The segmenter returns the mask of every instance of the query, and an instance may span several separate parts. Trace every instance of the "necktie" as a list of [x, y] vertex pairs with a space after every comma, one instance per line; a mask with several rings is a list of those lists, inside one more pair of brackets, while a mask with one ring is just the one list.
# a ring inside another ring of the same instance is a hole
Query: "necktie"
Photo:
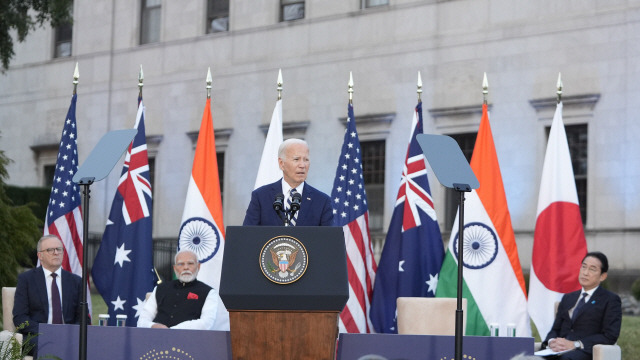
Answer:
[[52, 272], [51, 277], [52, 275], [51, 294], [52, 316], [52, 324], [63, 324], [62, 317], [62, 313], [60, 295], [58, 287], [56, 280], [57, 274]]
[[573, 310], [572, 319], [575, 319], [577, 315], [580, 311], [586, 302], [586, 296], [588, 295], [585, 291], [583, 294], [582, 292], [582, 297], [578, 300], [577, 304]]
[[290, 222], [289, 220], [290, 226], [295, 226], [298, 214], [298, 210], [291, 217], [292, 212], [291, 209], [292, 199], [293, 195], [297, 193], [297, 190], [293, 187], [290, 191], [287, 203], [287, 209], [289, 216]]

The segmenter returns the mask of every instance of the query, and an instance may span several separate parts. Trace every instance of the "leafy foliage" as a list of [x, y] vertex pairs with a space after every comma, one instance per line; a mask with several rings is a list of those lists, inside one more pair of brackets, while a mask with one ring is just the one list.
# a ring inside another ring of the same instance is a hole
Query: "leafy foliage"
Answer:
[[20, 360], [27, 356], [28, 354], [35, 345], [35, 341], [31, 341], [38, 335], [29, 335], [24, 337], [22, 345], [19, 343], [15, 336], [18, 332], [26, 326], [28, 322], [19, 325], [12, 333], [9, 339], [4, 341], [0, 341], [0, 360]]
[[0, 3], [0, 58], [2, 62], [2, 73], [8, 68], [11, 59], [15, 53], [13, 49], [14, 44], [12, 34], [15, 33], [19, 42], [23, 42], [29, 32], [33, 30], [38, 26], [42, 26], [46, 23], [50, 23], [53, 28], [72, 21], [72, 11], [73, 0], [2, 0]]
[[6, 186], [5, 181], [8, 176], [6, 167], [11, 160], [5, 155], [4, 151], [0, 150], [0, 265], [0, 286], [15, 286], [17, 279], [17, 272], [19, 264], [32, 264], [29, 254], [35, 247], [37, 241], [41, 235], [40, 229], [42, 222], [35, 217], [28, 205], [14, 206], [6, 194]]
[[631, 287], [631, 293], [636, 300], [640, 300], [640, 277], [633, 282], [633, 283]]

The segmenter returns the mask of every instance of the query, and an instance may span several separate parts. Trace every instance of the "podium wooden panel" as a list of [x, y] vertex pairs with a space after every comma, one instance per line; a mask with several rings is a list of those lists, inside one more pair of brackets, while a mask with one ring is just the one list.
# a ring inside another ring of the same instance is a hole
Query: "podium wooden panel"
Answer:
[[291, 359], [302, 360], [333, 360], [336, 352], [336, 342], [338, 334], [338, 312], [309, 311], [236, 311], [229, 311], [230, 321], [232, 356], [233, 360], [250, 360], [254, 359], [275, 360]]

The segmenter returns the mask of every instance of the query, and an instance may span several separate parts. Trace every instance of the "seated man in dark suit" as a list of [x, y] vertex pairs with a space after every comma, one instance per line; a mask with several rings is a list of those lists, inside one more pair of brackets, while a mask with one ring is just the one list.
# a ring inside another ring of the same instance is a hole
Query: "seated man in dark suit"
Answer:
[[[280, 145], [278, 153], [279, 166], [283, 173], [283, 178], [274, 183], [263, 186], [253, 191], [251, 196], [251, 200], [247, 210], [243, 225], [260, 225], [281, 226], [285, 224], [292, 226], [333, 226], [333, 212], [329, 196], [305, 183], [310, 165], [308, 144], [304, 141], [299, 139], [287, 139]], [[275, 211], [274, 206], [274, 200], [280, 195], [283, 206], [283, 211]], [[292, 199], [295, 207], [296, 198], [299, 202], [299, 210], [293, 213], [289, 210]]]
[[557, 352], [571, 350], [558, 356], [557, 359], [586, 360], [592, 359], [592, 347], [597, 344], [613, 344], [617, 341], [620, 331], [622, 318], [621, 303], [620, 297], [600, 286], [601, 282], [607, 278], [608, 264], [607, 257], [600, 252], [589, 252], [583, 259], [579, 275], [579, 282], [583, 289], [564, 295], [559, 305], [555, 320], [551, 330], [542, 344], [543, 348], [547, 347]]
[[[83, 288], [81, 278], [61, 268], [64, 255], [64, 249], [61, 241], [56, 235], [45, 235], [37, 242], [37, 254], [41, 266], [22, 273], [18, 277], [14, 301], [13, 316], [14, 325], [17, 327], [24, 323], [28, 323], [20, 332], [27, 336], [31, 334], [38, 334], [40, 323], [59, 324], [79, 324], [82, 310], [80, 306]], [[35, 355], [38, 350], [34, 347], [29, 355]], [[37, 343], [37, 337], [33, 343]]]

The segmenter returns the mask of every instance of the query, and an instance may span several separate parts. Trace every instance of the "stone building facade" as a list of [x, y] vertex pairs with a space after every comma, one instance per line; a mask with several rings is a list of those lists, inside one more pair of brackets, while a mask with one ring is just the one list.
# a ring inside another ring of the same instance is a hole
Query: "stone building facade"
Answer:
[[[564, 85], [564, 118], [572, 149], [589, 248], [609, 254], [612, 271], [627, 275], [640, 272], [636, 254], [640, 251], [640, 200], [634, 186], [640, 179], [640, 1], [622, 0], [559, 1], [461, 0], [134, 0], [75, 1], [73, 25], [66, 31], [44, 27], [29, 35], [26, 41], [15, 45], [16, 54], [8, 71], [0, 77], [0, 147], [14, 161], [9, 167], [10, 185], [45, 186], [55, 157], [63, 120], [70, 102], [74, 64], [79, 62], [80, 75], [77, 110], [80, 162], [84, 160], [104, 132], [134, 126], [140, 64], [144, 70], [144, 97], [148, 143], [153, 165], [154, 204], [154, 238], [172, 238], [178, 234], [196, 138], [206, 97], [205, 78], [208, 66], [213, 73], [212, 110], [222, 174], [225, 225], [241, 225], [254, 182], [266, 131], [277, 96], [276, 83], [278, 69], [282, 69], [284, 83], [282, 95], [285, 137], [304, 137], [310, 143], [312, 163], [308, 181], [330, 194], [343, 135], [348, 98], [347, 85], [350, 70], [353, 74], [355, 118], [370, 168], [368, 187], [375, 238], [382, 240], [394, 206], [415, 104], [417, 72], [422, 73], [425, 132], [451, 135], [470, 148], [480, 121], [483, 72], [487, 72], [492, 127], [520, 256], [525, 271], [529, 268], [540, 178], [548, 130], [555, 109], [556, 79], [561, 71]], [[90, 232], [102, 233], [117, 181], [120, 164], [107, 179], [92, 186]], [[455, 206], [434, 176], [429, 177], [441, 228], [447, 240]]]

